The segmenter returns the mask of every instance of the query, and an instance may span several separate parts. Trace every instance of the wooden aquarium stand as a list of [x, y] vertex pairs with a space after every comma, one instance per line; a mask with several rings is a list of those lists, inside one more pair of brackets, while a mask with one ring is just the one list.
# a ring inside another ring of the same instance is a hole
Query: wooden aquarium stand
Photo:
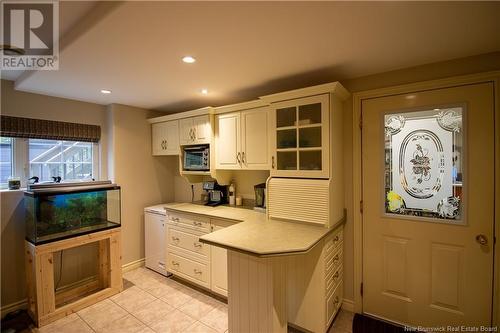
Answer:
[[[38, 327], [40, 327], [107, 298], [122, 291], [123, 287], [121, 268], [121, 227], [115, 228], [40, 245], [35, 245], [25, 240], [26, 266], [26, 273], [28, 289], [28, 312]], [[68, 290], [56, 292], [54, 286], [54, 253], [59, 251], [77, 247], [94, 242], [99, 244], [99, 266], [97, 279], [86, 282]]]

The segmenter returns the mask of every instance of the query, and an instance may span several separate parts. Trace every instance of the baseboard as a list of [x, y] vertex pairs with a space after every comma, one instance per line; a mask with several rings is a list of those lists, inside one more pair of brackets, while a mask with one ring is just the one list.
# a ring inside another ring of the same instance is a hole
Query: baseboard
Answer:
[[[27, 309], [27, 299], [23, 299], [23, 300], [0, 307], [1, 318], [2, 318], [9, 313], [13, 312], [18, 310]], [[140, 267], [144, 266], [145, 262], [144, 258], [126, 264], [122, 266], [122, 273], [124, 273]], [[72, 284], [66, 285], [57, 290], [61, 290], [60, 291], [69, 289], [73, 287], [78, 284], [80, 284], [89, 280], [93, 279], [93, 277], [90, 277]]]
[[342, 309], [346, 310], [347, 311], [354, 312], [354, 301], [352, 300], [347, 299], [343, 299], [342, 305]]
[[128, 263], [122, 266], [122, 273], [126, 273], [127, 272], [143, 266], [145, 265], [145, 258], [141, 258], [143, 259], [136, 260]]

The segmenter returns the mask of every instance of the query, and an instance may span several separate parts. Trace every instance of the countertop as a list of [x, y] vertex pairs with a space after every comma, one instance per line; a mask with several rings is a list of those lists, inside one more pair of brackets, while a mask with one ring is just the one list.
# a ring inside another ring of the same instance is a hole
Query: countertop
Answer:
[[273, 219], [268, 219], [265, 213], [246, 209], [220, 206], [212, 207], [189, 203], [171, 203], [162, 205], [164, 209], [188, 213], [198, 214], [211, 217], [233, 220], [238, 223], [220, 230], [201, 236], [199, 241], [212, 245], [260, 257], [298, 254], [307, 252], [324, 237], [344, 222], [345, 218], [340, 221], [330, 228], [299, 223], [281, 221]]

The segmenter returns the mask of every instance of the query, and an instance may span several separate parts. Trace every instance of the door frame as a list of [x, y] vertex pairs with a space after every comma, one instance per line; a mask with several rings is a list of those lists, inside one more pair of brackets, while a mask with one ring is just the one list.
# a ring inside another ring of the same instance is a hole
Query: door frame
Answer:
[[[500, 154], [496, 153], [500, 146], [500, 70], [480, 73], [412, 83], [364, 91], [353, 93], [353, 113], [352, 117], [353, 135], [353, 199], [354, 259], [354, 312], [363, 314], [363, 301], [361, 291], [363, 276], [363, 250], [362, 201], [362, 133], [361, 124], [362, 104], [363, 100], [401, 94], [416, 93], [429, 90], [448, 88], [479, 83], [492, 82], [494, 86], [494, 144], [495, 156], [494, 179], [495, 183], [494, 188], [495, 197], [494, 212], [494, 230], [496, 239], [500, 242]], [[493, 305], [493, 325], [500, 325], [500, 247], [494, 244], [494, 282], [492, 299]]]

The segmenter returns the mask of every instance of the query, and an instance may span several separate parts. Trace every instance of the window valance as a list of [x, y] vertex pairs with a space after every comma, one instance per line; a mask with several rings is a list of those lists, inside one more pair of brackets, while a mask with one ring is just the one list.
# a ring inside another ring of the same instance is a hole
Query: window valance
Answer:
[[9, 116], [1, 115], [1, 126], [0, 135], [6, 137], [31, 138], [74, 141], [99, 142], [101, 135], [101, 128], [97, 125], [75, 123], [36, 119]]

